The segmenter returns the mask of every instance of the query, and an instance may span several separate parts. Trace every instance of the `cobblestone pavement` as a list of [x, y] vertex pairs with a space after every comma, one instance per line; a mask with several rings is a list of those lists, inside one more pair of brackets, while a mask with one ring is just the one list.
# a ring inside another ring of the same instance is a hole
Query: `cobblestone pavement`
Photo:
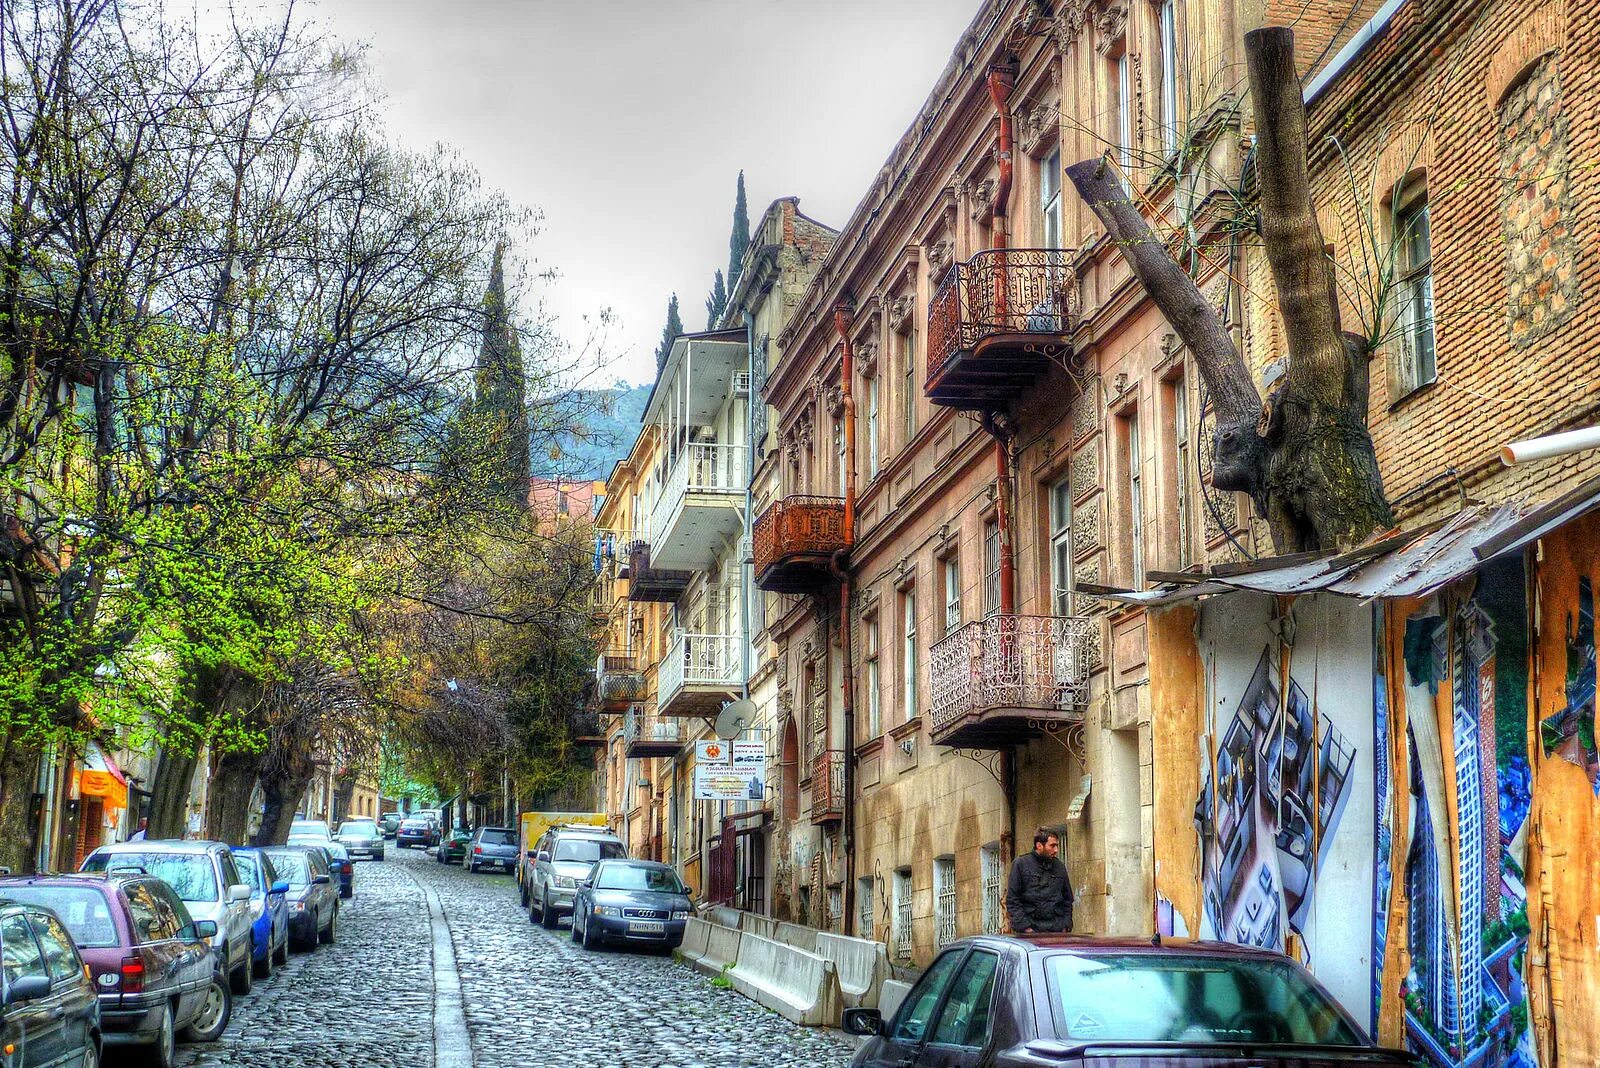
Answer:
[[212, 1046], [179, 1046], [181, 1068], [236, 1066], [243, 1068], [434, 1068], [433, 938], [424, 886], [436, 894], [452, 939], [475, 1068], [692, 1068], [842, 1068], [850, 1061], [850, 1042], [837, 1032], [798, 1027], [663, 956], [607, 950], [588, 953], [572, 942], [566, 925], [554, 933], [529, 923], [510, 876], [468, 874], [420, 852], [391, 848], [387, 862], [357, 864], [355, 899], [344, 901], [337, 944], [292, 957], [290, 964], [235, 1003], [233, 1019], [224, 1038]]

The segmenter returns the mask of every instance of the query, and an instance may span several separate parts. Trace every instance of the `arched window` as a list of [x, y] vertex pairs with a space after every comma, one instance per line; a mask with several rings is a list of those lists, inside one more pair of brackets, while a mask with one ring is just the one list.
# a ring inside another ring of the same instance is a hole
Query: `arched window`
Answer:
[[781, 770], [781, 793], [782, 819], [792, 822], [799, 818], [799, 746], [798, 733], [795, 720], [791, 717], [785, 721], [780, 764]]

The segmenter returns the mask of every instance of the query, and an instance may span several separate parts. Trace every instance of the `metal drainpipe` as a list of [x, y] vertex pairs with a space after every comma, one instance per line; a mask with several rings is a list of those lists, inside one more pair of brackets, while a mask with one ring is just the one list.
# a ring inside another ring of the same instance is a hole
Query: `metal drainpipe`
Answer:
[[741, 654], [742, 670], [742, 697], [748, 699], [752, 661], [751, 654], [751, 588], [753, 577], [746, 572], [753, 564], [745, 550], [752, 537], [752, 486], [755, 466], [754, 411], [756, 403], [765, 403], [757, 397], [753, 372], [754, 316], [747, 308], [742, 313], [746, 330], [747, 348], [747, 373], [749, 389], [747, 396], [745, 433], [747, 446], [742, 532], [739, 547], [739, 564], [742, 632]]
[[[998, 176], [992, 207], [992, 248], [1008, 248], [1008, 229], [1009, 197], [1013, 182], [1013, 120], [1008, 102], [1014, 85], [1016, 67], [1008, 63], [991, 66], [987, 76], [987, 88], [997, 113], [999, 124], [996, 155]], [[996, 412], [985, 411], [981, 417], [982, 427], [995, 439], [996, 495], [996, 518], [999, 543], [999, 610], [1002, 618], [1015, 615], [1015, 567], [1010, 504], [1010, 452], [1011, 432], [1000, 425]], [[1017, 796], [1015, 754], [1010, 748], [1000, 751], [1000, 778], [1006, 805], [1009, 846], [1002, 854], [1015, 853]], [[994, 280], [994, 309], [1002, 322], [1008, 310], [1005, 263], [1002, 256]]]
[[844, 419], [845, 471], [844, 531], [846, 548], [835, 553], [830, 562], [830, 570], [840, 582], [840, 639], [842, 655], [842, 743], [843, 763], [842, 786], [842, 850], [845, 860], [842, 922], [847, 925], [855, 914], [855, 812], [854, 795], [855, 773], [853, 672], [853, 650], [851, 624], [852, 591], [850, 569], [850, 553], [854, 543], [856, 482], [855, 405], [853, 394], [853, 347], [849, 334], [854, 309], [846, 302], [835, 307], [835, 328], [842, 344], [841, 391]]

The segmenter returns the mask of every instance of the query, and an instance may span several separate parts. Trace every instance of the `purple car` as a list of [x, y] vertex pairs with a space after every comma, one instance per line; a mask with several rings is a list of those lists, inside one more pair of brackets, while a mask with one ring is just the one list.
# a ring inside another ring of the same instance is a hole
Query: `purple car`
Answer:
[[177, 1035], [194, 1042], [213, 1042], [223, 1034], [231, 1014], [232, 992], [208, 941], [215, 933], [214, 921], [194, 921], [180, 898], [164, 881], [150, 876], [86, 873], [0, 878], [0, 898], [50, 908], [64, 923], [93, 979], [98, 996], [104, 1043], [146, 1047], [151, 1063], [163, 1068], [172, 1064]]

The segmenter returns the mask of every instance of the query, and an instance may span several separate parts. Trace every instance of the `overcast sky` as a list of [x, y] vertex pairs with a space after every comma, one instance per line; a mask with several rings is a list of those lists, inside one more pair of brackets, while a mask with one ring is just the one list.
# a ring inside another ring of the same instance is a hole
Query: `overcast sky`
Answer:
[[832, 226], [842, 226], [943, 69], [962, 30], [978, 10], [978, 0], [322, 0], [316, 14], [340, 36], [369, 43], [374, 74], [386, 92], [389, 129], [414, 147], [447, 141], [515, 201], [543, 211], [543, 230], [527, 253], [562, 273], [546, 296], [564, 335], [577, 342], [588, 333], [585, 318], [608, 306], [616, 314], [602, 379], [649, 380], [669, 293], [678, 292], [687, 330], [706, 327], [704, 304], [716, 268], [726, 266], [736, 175], [745, 170], [752, 225], [776, 196], [799, 195], [804, 212]]

